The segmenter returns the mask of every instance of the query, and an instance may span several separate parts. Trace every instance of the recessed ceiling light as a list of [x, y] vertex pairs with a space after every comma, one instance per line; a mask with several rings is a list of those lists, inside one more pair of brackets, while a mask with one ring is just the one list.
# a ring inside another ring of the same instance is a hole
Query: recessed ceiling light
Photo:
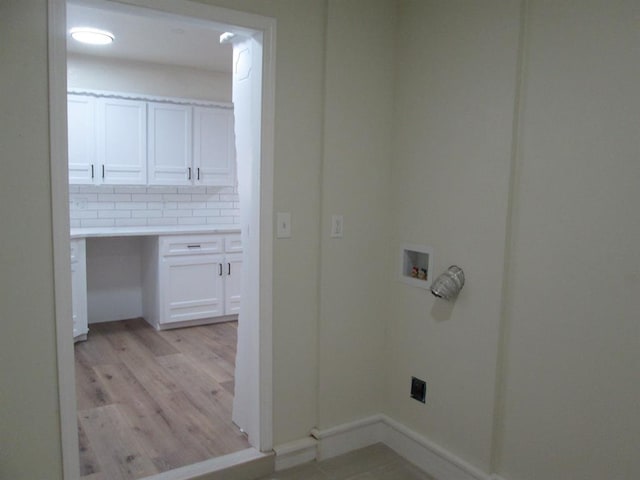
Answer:
[[112, 43], [114, 40], [114, 35], [110, 32], [93, 28], [85, 27], [78, 27], [70, 29], [70, 34], [73, 39], [79, 42], [92, 45], [106, 45]]

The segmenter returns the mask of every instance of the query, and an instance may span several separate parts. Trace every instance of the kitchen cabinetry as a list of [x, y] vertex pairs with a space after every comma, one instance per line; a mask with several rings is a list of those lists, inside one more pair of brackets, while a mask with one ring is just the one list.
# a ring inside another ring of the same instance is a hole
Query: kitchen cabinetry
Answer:
[[135, 100], [115, 98], [103, 98], [86, 95], [68, 94], [68, 103], [69, 183], [74, 184], [99, 184], [141, 185], [146, 183], [146, 106], [144, 102]]
[[155, 99], [122, 94], [99, 92], [68, 93], [69, 182], [73, 184], [176, 185], [234, 186], [236, 177], [233, 109], [228, 106], [174, 98]]
[[235, 152], [234, 119], [232, 110], [206, 107], [194, 107], [193, 111], [194, 123], [193, 149], [194, 159], [194, 184], [218, 186], [233, 186], [235, 181]]
[[242, 254], [238, 253], [239, 235], [196, 234], [198, 235], [164, 235], [147, 241], [143, 281], [146, 286], [144, 315], [146, 320], [158, 329], [228, 320], [228, 315], [238, 314], [241, 300], [240, 290], [241, 284]]
[[70, 243], [70, 251], [72, 299], [73, 335], [75, 341], [86, 340], [88, 331], [87, 298], [86, 265], [86, 244], [85, 239], [72, 239]]
[[193, 176], [192, 157], [192, 116], [191, 107], [184, 105], [178, 105], [152, 102], [148, 104], [148, 170], [149, 174], [148, 183], [152, 185], [191, 185]]

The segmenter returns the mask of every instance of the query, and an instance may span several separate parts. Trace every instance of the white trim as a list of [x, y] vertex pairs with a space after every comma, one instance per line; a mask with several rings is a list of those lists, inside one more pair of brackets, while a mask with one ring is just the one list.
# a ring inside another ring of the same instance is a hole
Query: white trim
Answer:
[[[50, 99], [51, 174], [54, 256], [54, 278], [56, 313], [60, 414], [62, 450], [65, 480], [79, 479], [79, 462], [75, 400], [75, 389], [71, 309], [68, 208], [68, 187], [66, 157], [66, 82], [66, 0], [48, 0], [49, 26], [49, 67]], [[260, 449], [264, 452], [271, 450], [273, 433], [272, 311], [273, 243], [272, 237], [273, 199], [275, 92], [275, 45], [276, 23], [275, 19], [255, 14], [217, 7], [187, 0], [96, 0], [92, 3], [129, 8], [144, 8], [157, 12], [189, 18], [195, 22], [205, 21], [228, 27], [233, 24], [233, 31], [240, 33], [263, 32], [263, 112], [260, 192], [261, 200], [260, 263], [260, 408]]]
[[69, 209], [66, 120], [66, 8], [64, 0], [49, 0], [47, 4], [48, 12], [48, 35], [49, 117], [50, 167], [54, 290], [60, 430], [64, 479], [73, 480], [80, 478], [76, 408], [74, 350], [71, 290]]
[[376, 415], [322, 430], [313, 429], [311, 433], [318, 441], [318, 460], [320, 461], [380, 442], [384, 439], [384, 419], [383, 415]]
[[162, 103], [181, 105], [216, 107], [222, 109], [233, 110], [233, 102], [226, 102], [210, 101], [180, 97], [172, 97], [115, 91], [100, 90], [77, 88], [69, 88], [67, 92], [69, 94], [81, 95], [104, 98], [112, 98]]
[[260, 254], [259, 263], [260, 286], [259, 299], [260, 317], [259, 326], [260, 330], [259, 339], [260, 383], [259, 387], [260, 403], [259, 419], [260, 423], [260, 445], [262, 451], [270, 451], [273, 446], [273, 222], [274, 169], [275, 155], [275, 93], [276, 71], [276, 20], [268, 17], [259, 17], [262, 33], [262, 60], [263, 64], [262, 81], [262, 106], [260, 184]]
[[308, 437], [295, 441], [274, 447], [274, 451], [276, 455], [275, 464], [275, 471], [280, 471], [286, 469], [312, 461], [317, 458], [317, 446], [318, 442], [314, 438]]
[[410, 429], [404, 425], [384, 415], [383, 420], [386, 426], [383, 442], [399, 454], [418, 467], [439, 480], [491, 480], [491, 476], [435, 443], [426, 437]]
[[241, 451], [192, 464], [172, 470], [145, 477], [139, 480], [187, 480], [197, 478], [215, 472], [221, 472], [233, 468], [235, 475], [239, 470], [249, 466], [253, 466], [252, 471], [258, 466], [261, 475], [269, 475], [273, 470], [273, 454], [264, 454], [253, 448], [249, 448]]
[[415, 431], [383, 414], [379, 414], [362, 419], [322, 430], [313, 429], [311, 433], [318, 441], [317, 449], [318, 451], [317, 460], [323, 460], [380, 442], [385, 444], [422, 470], [440, 480], [504, 480], [483, 472], [479, 469]]

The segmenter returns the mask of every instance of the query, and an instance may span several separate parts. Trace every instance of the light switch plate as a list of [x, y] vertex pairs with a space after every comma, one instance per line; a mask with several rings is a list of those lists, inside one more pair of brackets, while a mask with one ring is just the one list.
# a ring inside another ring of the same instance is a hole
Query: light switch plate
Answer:
[[276, 238], [291, 238], [291, 212], [278, 212], [276, 219], [277, 224], [276, 227]]

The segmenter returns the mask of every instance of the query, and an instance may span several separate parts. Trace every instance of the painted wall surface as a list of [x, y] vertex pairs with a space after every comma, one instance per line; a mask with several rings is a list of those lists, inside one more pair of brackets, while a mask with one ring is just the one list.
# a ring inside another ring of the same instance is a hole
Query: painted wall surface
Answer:
[[[384, 397], [380, 387], [383, 382], [384, 350], [384, 323], [389, 311], [387, 295], [390, 265], [386, 253], [389, 248], [389, 183], [392, 155], [395, 2], [384, 0], [331, 0], [328, 5], [325, 87], [324, 157], [322, 178], [321, 293], [319, 336], [319, 410], [318, 427], [326, 428], [382, 411]], [[344, 215], [344, 238], [330, 238], [330, 221], [333, 214]]]
[[225, 102], [231, 102], [231, 75], [223, 72], [213, 72], [201, 69], [171, 66], [145, 62], [137, 62], [104, 58], [97, 58], [83, 55], [71, 54], [67, 60], [67, 82], [69, 88], [91, 89], [174, 97]]
[[16, 1], [0, 1], [0, 62], [2, 69], [0, 76], [0, 226], [0, 478], [13, 480], [58, 479], [62, 477], [62, 468], [59, 430], [54, 306], [49, 164], [47, 66], [47, 21], [45, 0]]
[[273, 256], [273, 337], [274, 445], [306, 437], [316, 422], [317, 400], [317, 329], [319, 298], [319, 229], [322, 144], [324, 57], [326, 2], [322, 0], [271, 0], [267, 1], [243, 0], [211, 0], [206, 3], [277, 18], [275, 153], [273, 203], [275, 211], [292, 212], [292, 238], [275, 240]]
[[[519, 23], [519, 1], [512, 0], [439, 2], [421, 0], [400, 2], [398, 28], [394, 158], [392, 172], [392, 260], [397, 271], [402, 242], [432, 246], [435, 276], [454, 263], [464, 268], [467, 284], [455, 304], [438, 300], [427, 290], [407, 285], [394, 278], [390, 289], [391, 311], [387, 325], [387, 414], [487, 472], [490, 460], [506, 226]], [[411, 375], [427, 380], [427, 405], [409, 398]]]
[[529, 8], [525, 80], [513, 226], [513, 246], [508, 309], [508, 339], [502, 453], [499, 471], [504, 478], [515, 480], [617, 479], [626, 480], [640, 478], [640, 267], [640, 96], [637, 89], [640, 76], [640, 5], [636, 0], [546, 1], [531, 0]]

